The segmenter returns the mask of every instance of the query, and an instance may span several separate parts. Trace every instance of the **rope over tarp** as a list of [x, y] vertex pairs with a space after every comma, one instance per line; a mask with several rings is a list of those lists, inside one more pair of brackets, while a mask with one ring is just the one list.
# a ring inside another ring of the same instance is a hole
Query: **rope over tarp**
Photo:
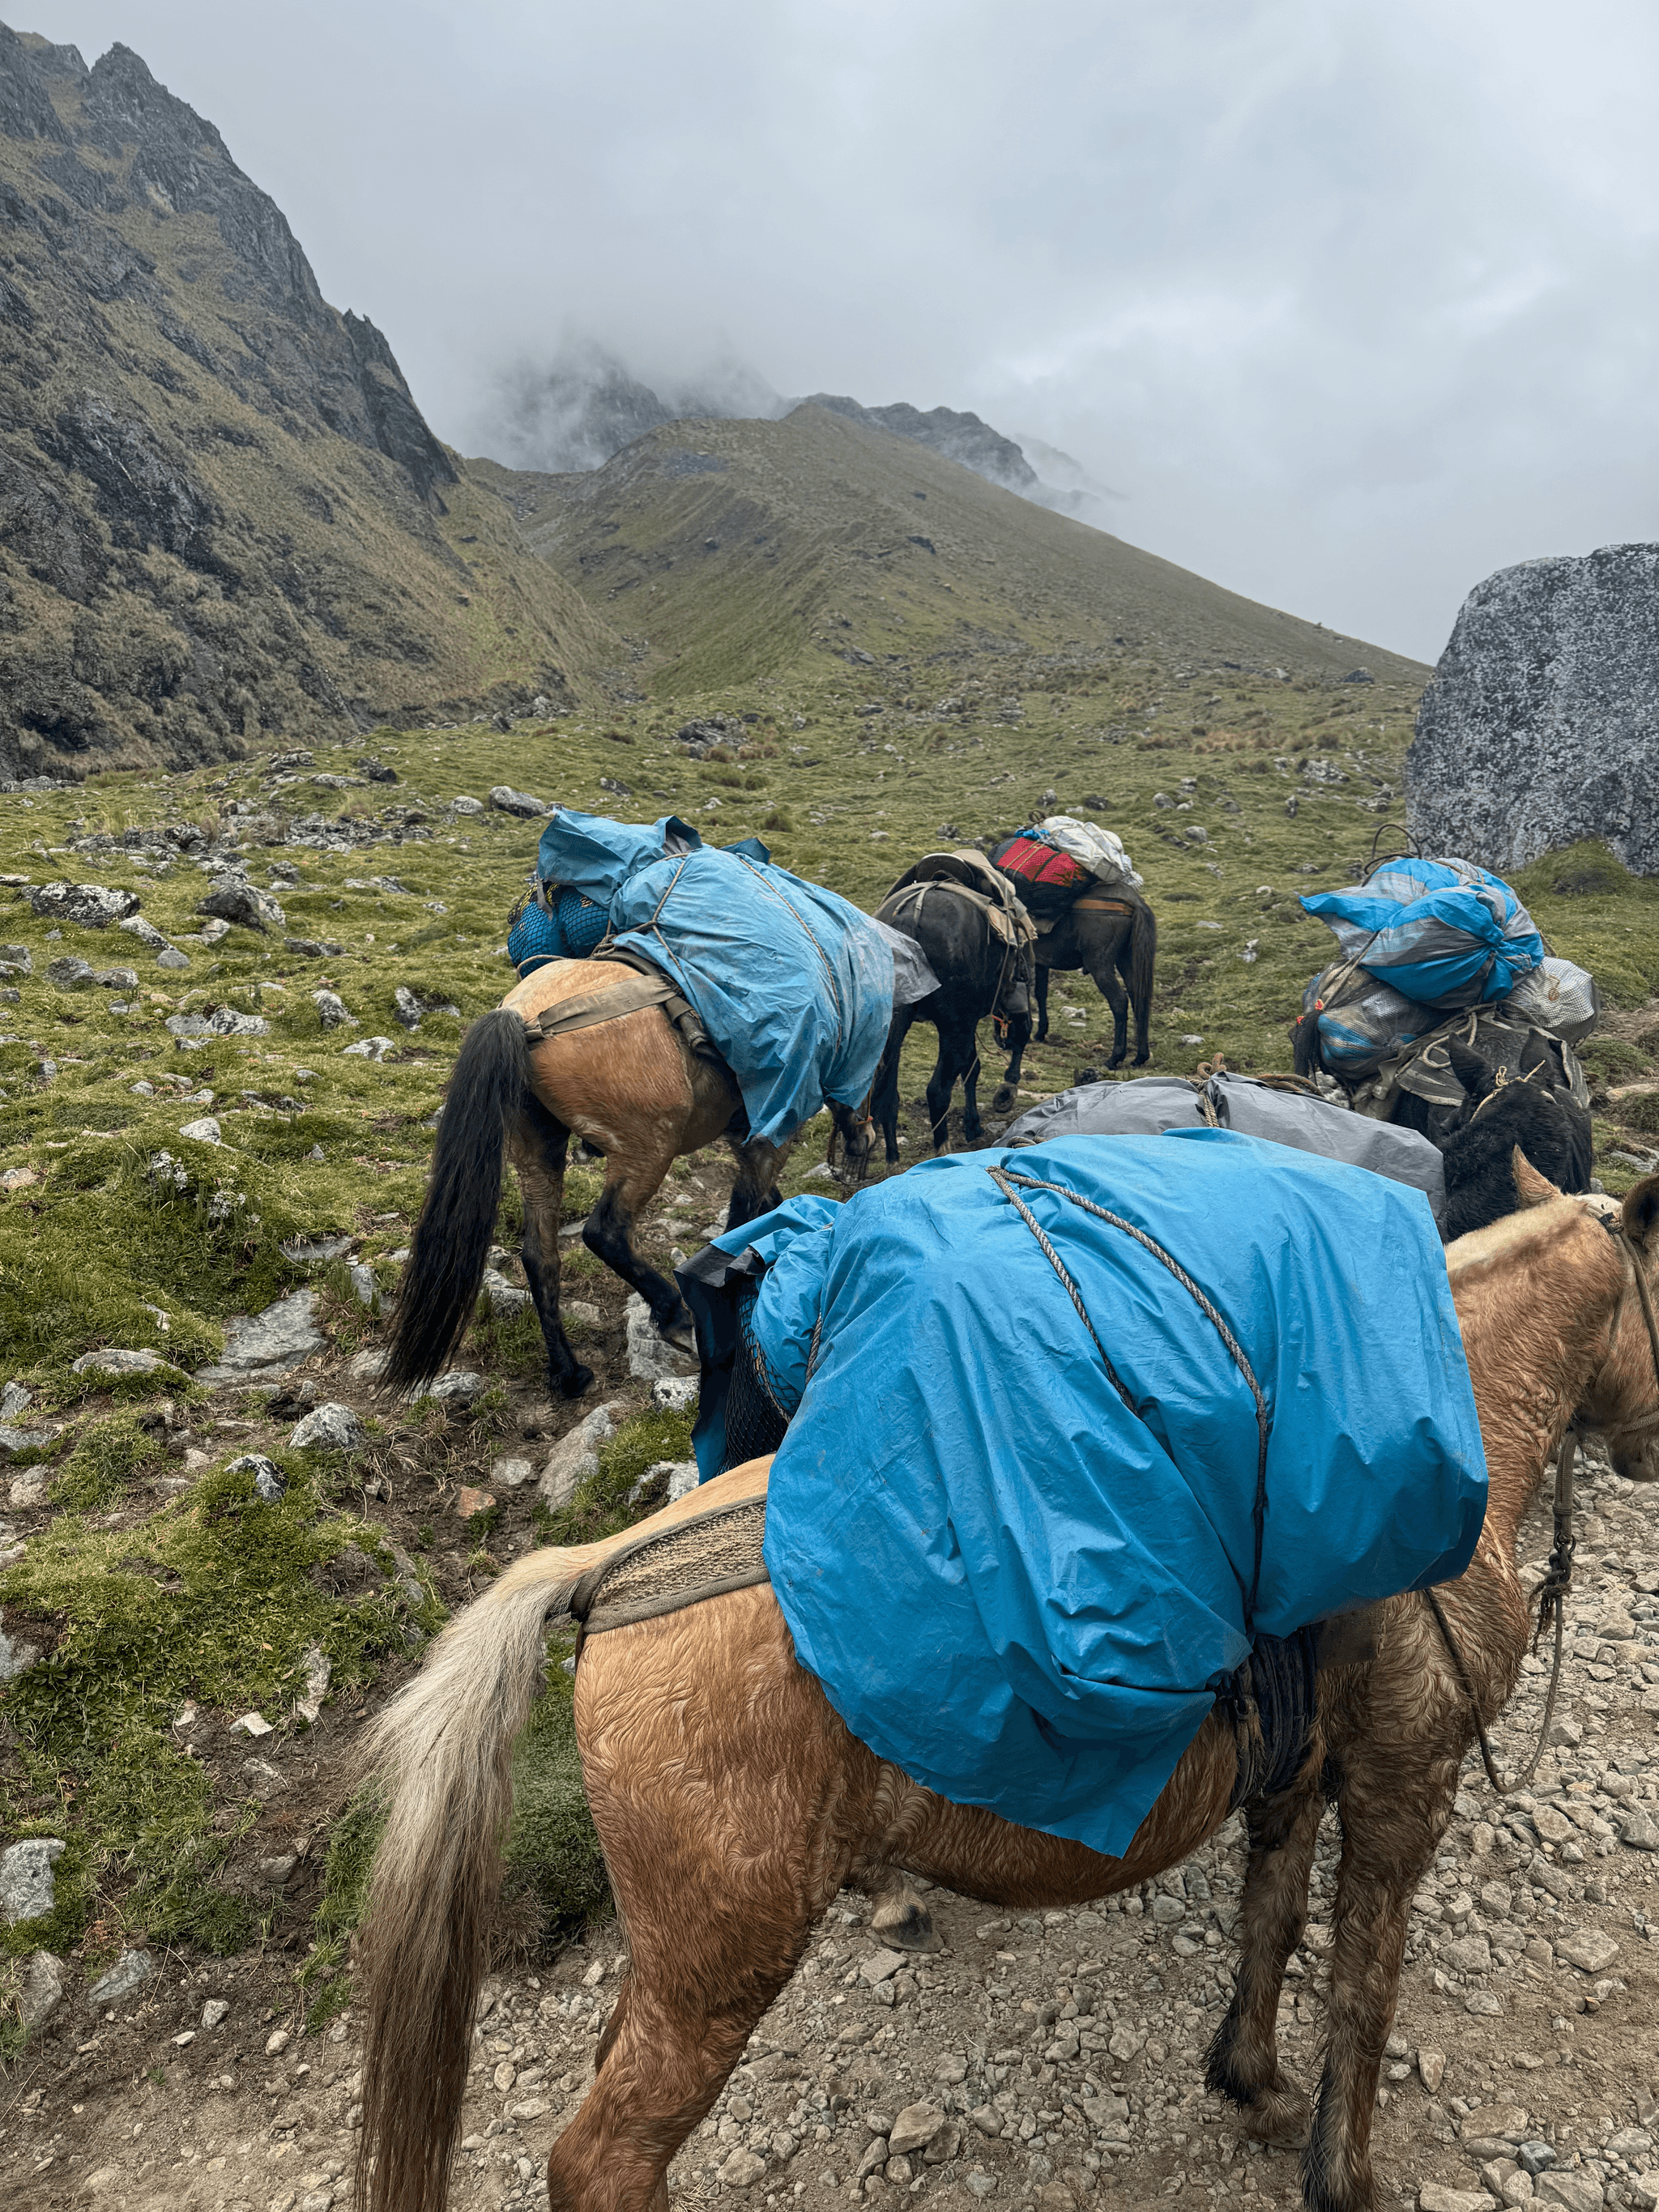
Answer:
[[[858, 1740], [944, 1797], [1121, 1855], [1254, 1639], [1276, 1637], [1462, 1573], [1478, 1539], [1486, 1505], [1485, 1455], [1442, 1250], [1423, 1194], [1366, 1172], [1219, 1128], [1091, 1139], [938, 1158], [797, 1225], [756, 1224], [715, 1241], [728, 1260], [751, 1250], [764, 1273], [747, 1322], [781, 1401], [801, 1393], [770, 1474], [765, 1557], [797, 1653]], [[1169, 1261], [1198, 1287], [1236, 1344], [1272, 1416], [1262, 1487], [1259, 1398]], [[988, 1168], [1013, 1189], [1062, 1263], [1094, 1334], [1026, 1223]]]

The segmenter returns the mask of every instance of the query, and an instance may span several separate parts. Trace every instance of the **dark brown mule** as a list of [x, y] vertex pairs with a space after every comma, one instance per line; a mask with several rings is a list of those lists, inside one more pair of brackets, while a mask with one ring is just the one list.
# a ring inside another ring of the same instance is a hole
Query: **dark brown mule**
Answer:
[[[781, 1202], [775, 1179], [790, 1147], [749, 1137], [738, 1082], [721, 1060], [693, 1048], [660, 1003], [546, 1037], [526, 1026], [559, 1002], [635, 984], [635, 971], [612, 962], [556, 961], [535, 970], [468, 1030], [447, 1089], [428, 1189], [403, 1278], [390, 1340], [386, 1381], [401, 1389], [428, 1381], [447, 1364], [474, 1310], [498, 1213], [504, 1158], [517, 1169], [523, 1200], [522, 1261], [544, 1337], [551, 1391], [574, 1398], [592, 1383], [592, 1370], [574, 1358], [561, 1319], [559, 1235], [568, 1144], [574, 1133], [606, 1157], [604, 1191], [582, 1230], [583, 1243], [644, 1298], [663, 1336], [695, 1353], [695, 1334], [676, 1285], [637, 1255], [635, 1228], [675, 1159], [725, 1136], [739, 1162], [726, 1223], [735, 1228]], [[869, 1120], [833, 1105], [851, 1174], [860, 1174], [871, 1145]]]
[[1132, 1006], [1135, 1022], [1134, 1066], [1144, 1065], [1150, 1057], [1149, 1024], [1157, 945], [1156, 921], [1152, 908], [1132, 890], [1088, 890], [1080, 895], [1049, 930], [1039, 933], [1036, 950], [1038, 1017], [1034, 1042], [1043, 1042], [1048, 1036], [1047, 1006], [1049, 970], [1086, 970], [1107, 1000], [1114, 1019], [1114, 1045], [1108, 1065], [1115, 1069], [1127, 1056], [1127, 1017]]
[[[575, 1714], [588, 1794], [630, 1947], [629, 1966], [598, 2050], [594, 2085], [550, 2156], [547, 2186], [554, 2212], [666, 2212], [668, 2161], [711, 2108], [753, 2029], [805, 1954], [816, 1921], [849, 1877], [873, 1888], [903, 1868], [1005, 1909], [1070, 1906], [1139, 1882], [1182, 1861], [1224, 1820], [1239, 1762], [1233, 1731], [1212, 1713], [1121, 1861], [939, 1799], [883, 1762], [848, 1734], [814, 1678], [799, 1668], [770, 1586], [761, 1584], [591, 1638], [576, 1672]], [[1370, 1609], [1376, 1656], [1321, 1673], [1316, 1723], [1297, 1778], [1280, 1795], [1247, 1806], [1249, 1848], [1236, 1995], [1210, 2051], [1209, 2078], [1260, 2136], [1308, 2132], [1303, 2193], [1317, 2212], [1376, 2212], [1369, 2137], [1413, 1897], [1448, 1823], [1475, 1714], [1425, 1597], [1406, 1594]], [[439, 2212], [444, 2203], [511, 1791], [512, 1748], [542, 1681], [545, 1624], [565, 1613], [576, 1580], [624, 1540], [526, 1557], [453, 1624], [374, 1732], [394, 1786], [365, 1936], [368, 2026], [358, 2198], [364, 2212]], [[1516, 1532], [1551, 1454], [1575, 1419], [1600, 1431], [1625, 1476], [1659, 1476], [1659, 1351], [1646, 1285], [1659, 1259], [1659, 1176], [1644, 1180], [1624, 1202], [1562, 1198], [1519, 1163], [1533, 1206], [1452, 1246], [1446, 1254], [1489, 1462], [1490, 1504], [1474, 1561], [1438, 1597], [1485, 1723], [1492, 1723], [1516, 1685], [1531, 1621], [1515, 1561]], [[1324, 1787], [1334, 1790], [1343, 1832], [1322, 2075], [1313, 2105], [1278, 2063], [1274, 2026], [1285, 1965], [1301, 1937]], [[754, 1461], [654, 1517], [657, 1527], [763, 1487], [770, 1461]]]

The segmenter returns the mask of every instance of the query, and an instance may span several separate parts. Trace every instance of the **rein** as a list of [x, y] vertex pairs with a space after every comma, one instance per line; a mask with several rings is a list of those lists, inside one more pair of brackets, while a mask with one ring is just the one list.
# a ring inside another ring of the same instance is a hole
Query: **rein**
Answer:
[[[1576, 1544], [1571, 1525], [1576, 1462], [1583, 1425], [1576, 1419], [1569, 1424], [1558, 1449], [1553, 1513], [1553, 1542], [1545, 1575], [1528, 1603], [1539, 1607], [1533, 1643], [1534, 1655], [1547, 1626], [1553, 1625], [1553, 1653], [1551, 1675], [1537, 1741], [1525, 1768], [1505, 1782], [1498, 1774], [1473, 1683], [1439, 1600], [1432, 1588], [1423, 1592], [1450, 1658], [1458, 1682], [1472, 1708], [1477, 1740], [1488, 1782], [1498, 1797], [1514, 1795], [1533, 1778], [1541, 1759], [1557, 1700], [1564, 1651], [1565, 1601], [1571, 1588], [1572, 1559]], [[1603, 1225], [1620, 1245], [1628, 1273], [1614, 1318], [1614, 1339], [1624, 1300], [1633, 1279], [1647, 1331], [1656, 1379], [1659, 1382], [1659, 1322], [1645, 1274], [1621, 1221], [1608, 1220]]]

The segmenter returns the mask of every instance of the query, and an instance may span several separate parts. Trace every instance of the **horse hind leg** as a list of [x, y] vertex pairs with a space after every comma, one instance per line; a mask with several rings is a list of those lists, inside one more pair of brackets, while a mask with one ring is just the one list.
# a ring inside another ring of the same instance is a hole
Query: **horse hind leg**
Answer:
[[1108, 1064], [1112, 1069], [1120, 1066], [1127, 1055], [1127, 1024], [1129, 1008], [1128, 994], [1109, 954], [1091, 973], [1097, 985], [1110, 1008], [1114, 1024], [1113, 1048]]
[[695, 1339], [691, 1323], [676, 1285], [638, 1256], [633, 1237], [638, 1219], [659, 1189], [678, 1147], [672, 1138], [653, 1145], [640, 1144], [625, 1159], [608, 1156], [606, 1181], [599, 1201], [583, 1228], [583, 1243], [603, 1263], [645, 1300], [659, 1332], [678, 1348], [695, 1352]]
[[560, 1261], [558, 1240], [569, 1132], [533, 1097], [509, 1139], [509, 1152], [519, 1177], [523, 1200], [524, 1224], [520, 1255], [543, 1334], [548, 1359], [550, 1394], [570, 1399], [580, 1395], [593, 1382], [592, 1370], [575, 1359], [560, 1313]]
[[1279, 2068], [1275, 2027], [1285, 1966], [1304, 1933], [1316, 1840], [1325, 1803], [1318, 1786], [1318, 1765], [1311, 1760], [1303, 1780], [1291, 1790], [1246, 1809], [1250, 1851], [1240, 1917], [1240, 1956], [1234, 1998], [1206, 2055], [1206, 2087], [1241, 2107], [1245, 2130], [1261, 2141], [1298, 2142], [1305, 2135], [1310, 2100]]

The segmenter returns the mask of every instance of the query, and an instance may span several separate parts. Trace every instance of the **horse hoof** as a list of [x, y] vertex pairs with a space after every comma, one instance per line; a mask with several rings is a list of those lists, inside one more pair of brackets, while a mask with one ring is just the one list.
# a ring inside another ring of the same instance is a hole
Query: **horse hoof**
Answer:
[[659, 1333], [663, 1340], [677, 1350], [694, 1358], [697, 1358], [697, 1348], [694, 1327], [682, 1306], [677, 1316], [665, 1323], [659, 1324]]
[[1241, 2110], [1240, 2124], [1246, 2133], [1257, 2141], [1285, 2148], [1299, 2148], [1306, 2143], [1311, 2112], [1310, 2099], [1301, 2089], [1283, 2079], [1278, 2086], [1261, 2092]]
[[916, 1954], [932, 1954], [944, 1949], [944, 1944], [927, 1910], [913, 1900], [890, 1923], [884, 1922], [879, 1911], [872, 1917], [872, 1929], [889, 1947]]
[[991, 1104], [994, 1113], [1005, 1114], [1012, 1110], [1015, 1103], [1017, 1093], [1011, 1085], [1004, 1084], [994, 1093]]
[[1133, 1064], [1138, 1066], [1146, 1065], [1149, 1062], [1152, 1056], [1150, 1050], [1137, 1054]]
[[578, 1397], [586, 1391], [594, 1380], [593, 1371], [585, 1365], [578, 1364], [567, 1376], [557, 1379], [556, 1386], [558, 1393], [562, 1398], [572, 1399]]

